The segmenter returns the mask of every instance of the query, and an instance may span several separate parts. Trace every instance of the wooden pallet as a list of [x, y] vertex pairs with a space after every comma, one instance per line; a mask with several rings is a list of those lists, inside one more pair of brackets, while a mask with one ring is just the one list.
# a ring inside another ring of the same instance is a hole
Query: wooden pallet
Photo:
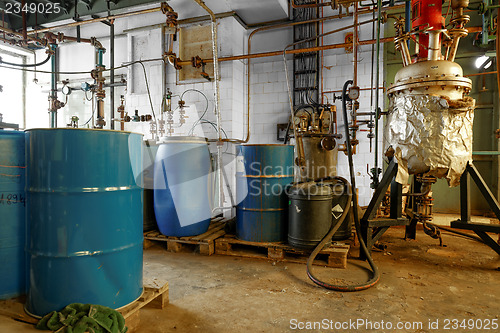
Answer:
[[[128, 333], [136, 332], [140, 322], [140, 309], [146, 306], [159, 309], [163, 309], [169, 302], [169, 287], [167, 282], [156, 279], [146, 278], [144, 280], [144, 291], [141, 297], [132, 303], [117, 310], [122, 314], [125, 319], [128, 329]], [[7, 316], [15, 320], [35, 325], [38, 323], [39, 319], [30, 316], [25, 313], [23, 306], [25, 302], [25, 296], [13, 299], [0, 301], [0, 315]]]
[[227, 221], [224, 217], [219, 217], [212, 220], [207, 232], [200, 235], [187, 237], [180, 237], [164, 236], [158, 230], [145, 233], [144, 238], [147, 240], [167, 242], [167, 249], [172, 252], [193, 251], [199, 251], [200, 254], [207, 255], [212, 255], [215, 251], [215, 247], [214, 240], [221, 237], [225, 234], [224, 228]]
[[18, 321], [35, 325], [38, 323], [39, 319], [33, 317], [27, 314], [24, 309], [24, 305], [26, 302], [26, 296], [21, 296], [16, 298], [5, 300], [0, 301], [0, 314], [11, 318]]
[[144, 279], [144, 290], [143, 294], [139, 299], [128, 305], [117, 310], [124, 316], [127, 328], [129, 333], [137, 332], [140, 321], [140, 309], [146, 306], [158, 309], [163, 309], [169, 302], [169, 289], [168, 282], [155, 279]]
[[[243, 257], [250, 258], [265, 259], [277, 261], [300, 263], [306, 263], [309, 256], [310, 252], [296, 249], [284, 243], [268, 243], [252, 242], [240, 240], [231, 235], [226, 236], [215, 240], [215, 254]], [[346, 268], [347, 262], [347, 257], [350, 246], [342, 243], [334, 243], [329, 247], [321, 251], [314, 262], [315, 265], [321, 265], [338, 268]]]

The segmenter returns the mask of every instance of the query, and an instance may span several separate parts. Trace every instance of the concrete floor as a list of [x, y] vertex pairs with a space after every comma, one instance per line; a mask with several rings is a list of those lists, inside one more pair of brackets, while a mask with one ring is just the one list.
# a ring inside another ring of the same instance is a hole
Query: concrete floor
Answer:
[[[347, 322], [361, 320], [370, 320], [373, 326], [369, 329], [362, 325], [355, 329], [321, 329], [303, 330], [310, 332], [482, 332], [477, 329], [453, 328], [453, 321], [449, 326], [450, 330], [443, 330], [447, 320], [457, 319], [490, 321], [490, 329], [486, 332], [500, 332], [500, 328], [492, 330], [491, 320], [500, 321], [499, 305], [500, 293], [500, 257], [488, 247], [475, 241], [445, 233], [443, 237], [446, 247], [439, 247], [438, 242], [419, 231], [416, 241], [403, 241], [404, 228], [391, 228], [380, 241], [388, 246], [386, 252], [374, 252], [373, 256], [381, 271], [380, 283], [368, 290], [354, 293], [342, 293], [330, 291], [316, 286], [306, 276], [305, 265], [236, 258], [215, 255], [208, 257], [192, 253], [169, 253], [159, 244], [145, 251], [144, 258], [145, 275], [168, 280], [170, 285], [170, 303], [164, 310], [146, 309], [141, 310], [141, 323], [138, 333], [183, 332], [282, 332], [293, 331], [294, 324], [319, 321]], [[357, 260], [351, 260], [347, 270], [318, 267], [314, 271], [327, 282], [346, 282], [363, 281], [368, 275]], [[0, 332], [39, 332], [27, 324], [17, 322], [5, 316], [0, 316]], [[382, 321], [395, 325], [399, 322], [411, 322], [422, 323], [422, 328], [392, 329], [376, 328]], [[439, 324], [438, 329], [429, 329], [429, 321]]]

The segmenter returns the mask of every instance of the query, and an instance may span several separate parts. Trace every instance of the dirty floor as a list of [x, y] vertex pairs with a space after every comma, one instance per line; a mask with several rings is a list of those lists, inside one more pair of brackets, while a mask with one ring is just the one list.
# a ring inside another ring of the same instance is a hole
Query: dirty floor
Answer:
[[[278, 332], [299, 331], [303, 326], [307, 332], [499, 332], [500, 268], [500, 257], [488, 247], [473, 240], [443, 232], [444, 247], [439, 247], [439, 243], [419, 230], [416, 241], [404, 241], [404, 228], [391, 228], [380, 241], [387, 246], [387, 250], [374, 252], [373, 256], [381, 272], [380, 282], [369, 290], [353, 293], [339, 293], [318, 287], [307, 278], [304, 264], [273, 263], [266, 260], [246, 259], [214, 255], [209, 257], [193, 253], [170, 253], [160, 244], [147, 249], [144, 254], [145, 275], [168, 280], [170, 286], [170, 304], [163, 310], [143, 308], [139, 333], [196, 332], [213, 333], [236, 332]], [[327, 282], [336, 283], [362, 281], [367, 278], [366, 264], [350, 259], [347, 270], [315, 267], [315, 273]], [[0, 332], [39, 332], [31, 326], [0, 315]], [[313, 328], [314, 322], [319, 322], [325, 326]], [[399, 329], [395, 325], [407, 325]], [[360, 326], [352, 326], [353, 321]]]

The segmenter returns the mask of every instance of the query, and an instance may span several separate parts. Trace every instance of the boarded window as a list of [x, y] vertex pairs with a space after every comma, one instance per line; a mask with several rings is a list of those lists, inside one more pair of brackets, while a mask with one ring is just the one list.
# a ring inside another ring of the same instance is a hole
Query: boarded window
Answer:
[[[193, 57], [199, 56], [202, 59], [211, 59], [213, 56], [212, 50], [211, 25], [194, 25], [180, 28], [179, 57], [183, 60], [189, 60]], [[196, 68], [190, 65], [185, 65], [179, 72], [178, 81], [181, 83], [206, 82], [206, 79], [202, 76], [202, 72], [206, 73], [211, 78], [213, 78], [213, 64], [211, 63], [206, 64], [204, 70], [202, 67]]]

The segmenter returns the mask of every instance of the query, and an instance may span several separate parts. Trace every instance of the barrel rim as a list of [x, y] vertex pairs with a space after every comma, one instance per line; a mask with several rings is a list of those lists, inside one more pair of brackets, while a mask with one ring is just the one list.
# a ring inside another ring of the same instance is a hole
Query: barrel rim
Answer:
[[168, 136], [159, 138], [159, 139], [156, 144], [160, 144], [179, 143], [208, 143], [208, 138], [204, 137], [196, 136], [183, 136], [177, 135], [179, 136]]
[[24, 130], [24, 132], [37, 131], [44, 130], [42, 131], [63, 130], [76, 131], [74, 130], [81, 131], [104, 132], [122, 133], [127, 134], [135, 134], [139, 135], [144, 136], [144, 134], [136, 132], [126, 131], [117, 130], [105, 129], [101, 129], [81, 128], [67, 128], [62, 127], [58, 128], [32, 128]]
[[0, 128], [0, 134], [17, 135], [25, 135], [25, 134], [23, 130], [1, 130]]

